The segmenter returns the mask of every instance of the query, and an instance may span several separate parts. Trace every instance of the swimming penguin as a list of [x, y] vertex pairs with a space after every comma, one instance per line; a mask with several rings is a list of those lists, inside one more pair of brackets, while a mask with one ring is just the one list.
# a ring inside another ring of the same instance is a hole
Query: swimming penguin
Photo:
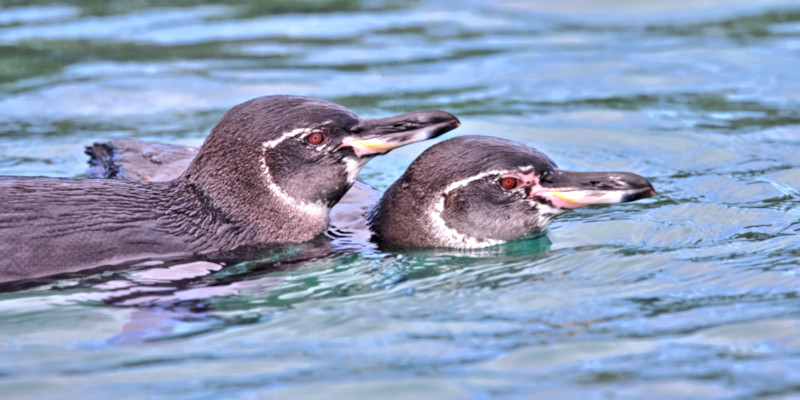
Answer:
[[[369, 209], [369, 224], [378, 242], [392, 246], [471, 248], [486, 247], [536, 234], [546, 229], [553, 217], [567, 210], [589, 205], [628, 202], [652, 196], [656, 193], [648, 180], [636, 174], [620, 172], [577, 172], [558, 169], [555, 163], [544, 154], [520, 143], [488, 136], [463, 136], [446, 140], [427, 149], [411, 164], [403, 176], [393, 184], [374, 206], [360, 203], [375, 201], [379, 196], [365, 184], [357, 182], [332, 211], [331, 225], [357, 227], [349, 231], [358, 231], [364, 221], [351, 221], [354, 217], [344, 211]], [[117, 140], [106, 143], [99, 143], [87, 149], [92, 167], [87, 173], [91, 175], [133, 179], [165, 179], [173, 174], [177, 175], [198, 149], [132, 140]]]
[[176, 179], [159, 182], [144, 182], [108, 179], [75, 179], [32, 177], [0, 177], [0, 282], [31, 278], [100, 267], [156, 257], [224, 251], [247, 245], [306, 241], [323, 232], [328, 224], [329, 211], [355, 181], [357, 174], [369, 159], [403, 145], [435, 137], [460, 126], [458, 119], [446, 112], [435, 110], [420, 111], [379, 119], [362, 119], [344, 107], [318, 99], [289, 96], [269, 96], [254, 99], [234, 107], [223, 116], [185, 170]]
[[393, 183], [370, 214], [370, 224], [379, 241], [394, 246], [467, 248], [487, 247], [539, 233], [546, 229], [552, 218], [564, 211], [594, 204], [608, 204], [632, 201], [653, 196], [656, 192], [648, 180], [636, 174], [621, 172], [577, 172], [558, 169], [557, 165], [543, 153], [522, 144], [499, 138], [483, 136], [462, 136], [436, 143], [420, 155], [397, 181]]

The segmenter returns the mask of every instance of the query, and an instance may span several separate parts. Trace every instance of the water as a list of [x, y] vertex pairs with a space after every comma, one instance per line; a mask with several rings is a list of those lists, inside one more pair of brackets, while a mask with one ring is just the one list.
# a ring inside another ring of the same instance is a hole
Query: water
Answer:
[[[196, 146], [226, 109], [255, 96], [282, 93], [323, 97], [370, 117], [423, 108], [443, 108], [459, 116], [464, 124], [454, 134], [489, 134], [520, 141], [543, 150], [565, 169], [632, 171], [652, 179], [659, 195], [636, 203], [577, 210], [556, 219], [546, 237], [475, 252], [384, 253], [357, 242], [321, 240], [260, 255], [263, 260], [222, 269], [210, 262], [96, 275], [0, 295], [0, 392], [3, 398], [456, 398], [787, 398], [800, 396], [800, 311], [798, 264], [800, 242], [800, 7], [795, 0], [563, 1], [258, 1], [204, 5], [197, 1], [2, 1], [0, 12], [0, 175], [80, 176], [86, 164], [82, 146], [94, 141], [130, 137]], [[361, 180], [384, 190], [429, 143], [421, 143], [372, 161], [361, 174]]]

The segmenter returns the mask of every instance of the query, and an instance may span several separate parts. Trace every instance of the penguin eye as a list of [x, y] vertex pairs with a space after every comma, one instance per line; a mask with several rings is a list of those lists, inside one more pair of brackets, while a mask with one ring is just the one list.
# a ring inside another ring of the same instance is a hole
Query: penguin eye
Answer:
[[306, 142], [312, 145], [318, 145], [325, 141], [325, 135], [322, 135], [324, 134], [317, 132], [316, 132], [309, 134], [306, 138]]
[[502, 187], [507, 190], [509, 190], [513, 189], [517, 187], [519, 183], [519, 179], [511, 177], [504, 177], [506, 178], [501, 178], [498, 183]]

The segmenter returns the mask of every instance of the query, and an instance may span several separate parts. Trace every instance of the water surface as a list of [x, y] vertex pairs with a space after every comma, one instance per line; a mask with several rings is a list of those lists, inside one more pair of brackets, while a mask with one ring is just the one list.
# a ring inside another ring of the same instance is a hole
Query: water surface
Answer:
[[[423, 108], [442, 108], [460, 116], [463, 126], [449, 135], [488, 134], [520, 141], [546, 152], [564, 169], [633, 171], [652, 179], [659, 196], [634, 203], [576, 210], [557, 219], [545, 237], [474, 252], [382, 252], [356, 238], [323, 239], [262, 254], [260, 260], [220, 269], [214, 263], [173, 264], [134, 271], [110, 272], [0, 295], [0, 390], [5, 398], [328, 398], [783, 398], [800, 395], [800, 276], [800, 6], [793, 0], [630, 1], [626, 0], [455, 1], [235, 2], [68, 1], [4, 1], [0, 10], [0, 174], [78, 177], [85, 168], [83, 145], [102, 140], [130, 137], [197, 146], [225, 110], [252, 97], [279, 93], [322, 97], [370, 118]], [[370, 162], [359, 178], [384, 190], [429, 143], [420, 143]]]

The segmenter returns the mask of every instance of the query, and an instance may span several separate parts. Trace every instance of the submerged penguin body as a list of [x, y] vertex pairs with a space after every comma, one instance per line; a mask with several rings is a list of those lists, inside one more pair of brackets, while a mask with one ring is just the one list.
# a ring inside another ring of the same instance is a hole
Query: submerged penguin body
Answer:
[[177, 209], [198, 216], [211, 214], [202, 204], [189, 197], [176, 196], [181, 190], [179, 186], [168, 183], [146, 184], [135, 182], [92, 179], [81, 180], [31, 177], [21, 178], [0, 177], [0, 191], [4, 200], [0, 203], [0, 231], [3, 235], [0, 247], [0, 281], [12, 280], [96, 267], [159, 255], [190, 253], [207, 248], [212, 241], [210, 237], [203, 238], [198, 230], [196, 235], [185, 235], [192, 229], [189, 219], [175, 218]]

